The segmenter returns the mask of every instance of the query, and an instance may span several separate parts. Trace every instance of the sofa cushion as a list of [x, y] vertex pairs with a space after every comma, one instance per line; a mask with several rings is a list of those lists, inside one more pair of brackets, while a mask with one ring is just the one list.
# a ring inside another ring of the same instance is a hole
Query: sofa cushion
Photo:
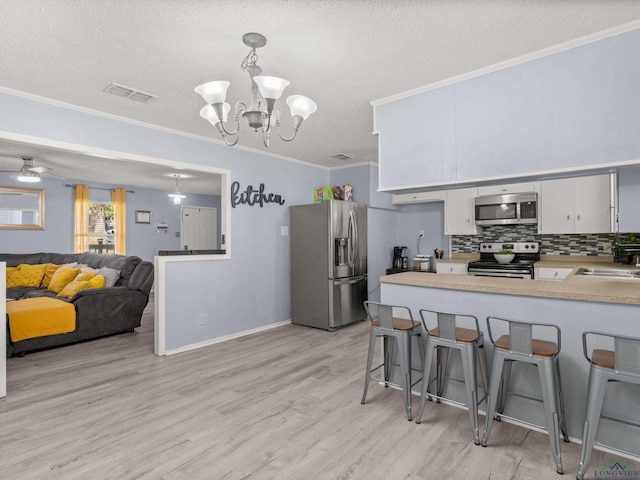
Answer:
[[6, 267], [6, 280], [8, 280], [8, 279], [12, 273], [18, 270], [18, 269], [17, 265], [16, 267]]
[[111, 287], [115, 286], [120, 276], [121, 271], [106, 267], [102, 267], [98, 270], [98, 274], [104, 277], [105, 281], [105, 287]]
[[45, 269], [45, 265], [35, 265], [21, 264], [16, 271], [13, 271], [7, 280], [6, 288], [31, 287], [35, 288], [39, 287], [44, 275]]
[[69, 298], [71, 297], [81, 290], [87, 288], [89, 284], [89, 280], [80, 281], [78, 280], [73, 280], [67, 284], [58, 294], [58, 296], [63, 297]]
[[96, 275], [89, 280], [89, 284], [87, 288], [101, 288], [105, 287], [106, 283], [105, 278], [103, 275]]
[[50, 263], [46, 263], [45, 266], [44, 276], [43, 278], [40, 286], [43, 288], [48, 288], [49, 285], [52, 277], [59, 267], [59, 265]]
[[57, 294], [61, 292], [63, 288], [75, 278], [79, 272], [79, 269], [78, 269], [63, 265], [54, 273], [52, 277], [49, 285], [48, 290], [53, 292]]
[[76, 314], [74, 305], [59, 300], [47, 298], [34, 298], [25, 300], [19, 300], [7, 303], [7, 314], [9, 321], [9, 329], [11, 341], [15, 342], [31, 338], [70, 332], [76, 330]]
[[81, 269], [77, 276], [76, 276], [74, 280], [79, 281], [88, 281], [90, 280], [97, 275], [97, 270], [94, 270], [87, 267]]

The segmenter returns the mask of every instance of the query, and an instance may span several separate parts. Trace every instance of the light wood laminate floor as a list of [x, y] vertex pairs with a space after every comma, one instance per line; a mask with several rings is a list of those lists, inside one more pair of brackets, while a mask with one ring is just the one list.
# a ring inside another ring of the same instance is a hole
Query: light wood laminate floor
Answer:
[[[367, 405], [360, 405], [369, 328], [365, 322], [332, 333], [291, 325], [170, 357], [153, 356], [153, 313], [149, 306], [140, 329], [136, 332], [8, 359], [8, 396], [0, 401], [0, 479], [87, 479], [148, 480], [331, 479], [393, 480], [404, 479], [557, 479], [546, 435], [502, 422], [494, 426], [489, 447], [474, 446], [466, 411], [449, 405], [429, 403], [420, 425], [405, 420], [401, 392], [371, 383]], [[566, 479], [576, 477], [580, 445], [562, 443]], [[604, 468], [610, 461], [632, 462], [606, 453], [594, 452], [587, 478], [594, 478], [594, 468]]]

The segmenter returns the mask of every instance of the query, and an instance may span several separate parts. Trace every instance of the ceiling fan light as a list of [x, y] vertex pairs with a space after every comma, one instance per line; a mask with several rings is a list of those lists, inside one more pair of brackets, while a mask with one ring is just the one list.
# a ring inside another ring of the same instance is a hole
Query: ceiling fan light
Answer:
[[256, 83], [259, 89], [261, 95], [265, 100], [270, 99], [277, 100], [282, 94], [285, 88], [289, 85], [289, 81], [277, 77], [267, 76], [256, 76], [252, 78]]
[[17, 180], [22, 182], [26, 182], [33, 183], [40, 182], [40, 175], [36, 172], [31, 171], [29, 170], [25, 170], [23, 169], [18, 175]]
[[312, 100], [305, 96], [299, 95], [293, 95], [287, 98], [286, 102], [290, 109], [291, 114], [293, 117], [298, 116], [302, 117], [302, 120], [306, 120], [309, 116], [317, 110], [317, 105]]
[[182, 199], [186, 198], [186, 195], [180, 193], [180, 192], [177, 191], [175, 192], [167, 195], [173, 200], [173, 204], [176, 205], [180, 205]]
[[205, 101], [209, 104], [224, 103], [227, 94], [227, 90], [230, 84], [228, 81], [213, 81], [198, 85], [194, 89], [195, 92], [202, 96]]

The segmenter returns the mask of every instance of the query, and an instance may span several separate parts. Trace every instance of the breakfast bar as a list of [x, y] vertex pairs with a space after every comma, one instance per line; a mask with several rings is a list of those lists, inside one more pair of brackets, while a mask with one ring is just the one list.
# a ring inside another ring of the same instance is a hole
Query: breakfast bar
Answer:
[[[568, 431], [571, 441], [580, 441], [584, 421], [589, 365], [583, 354], [582, 332], [590, 330], [640, 337], [640, 276], [619, 277], [588, 275], [581, 268], [594, 266], [586, 263], [572, 265], [572, 271], [563, 281], [551, 281], [412, 272], [383, 276], [381, 280], [381, 303], [408, 306], [418, 319], [420, 309], [425, 309], [473, 315], [477, 317], [484, 333], [487, 353], [491, 363], [493, 347], [489, 339], [485, 319], [492, 316], [527, 322], [550, 323], [558, 325], [562, 331], [561, 351], [559, 359]], [[597, 442], [616, 450], [637, 461], [640, 457], [640, 444], [638, 440], [638, 428], [608, 417], [634, 422], [640, 412], [640, 393], [637, 386], [610, 383], [607, 390], [602, 418], [598, 429]], [[518, 395], [510, 398], [505, 413], [522, 421], [523, 426], [544, 425], [543, 409], [530, 397], [539, 397], [539, 381], [534, 367], [526, 365], [513, 367], [511, 387]], [[434, 403], [427, 406], [422, 423], [435, 420], [437, 414], [429, 414], [429, 409], [440, 408]], [[453, 356], [449, 376], [461, 378], [460, 367]], [[465, 402], [456, 389], [452, 387], [445, 395], [455, 401]], [[616, 264], [614, 268], [636, 272], [635, 267]], [[413, 357], [414, 368], [420, 368], [417, 353]], [[414, 393], [420, 390], [419, 383], [414, 389]], [[612, 348], [603, 344], [597, 348]], [[486, 405], [480, 404], [483, 413]]]

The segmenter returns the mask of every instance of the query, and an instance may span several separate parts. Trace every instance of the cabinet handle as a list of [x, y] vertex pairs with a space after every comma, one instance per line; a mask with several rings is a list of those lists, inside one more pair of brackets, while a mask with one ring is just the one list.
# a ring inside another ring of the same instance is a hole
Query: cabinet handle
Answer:
[[577, 219], [578, 221], [582, 218], [581, 217], [580, 215], [577, 215]]
[[567, 215], [567, 220], [570, 220], [570, 215]]

